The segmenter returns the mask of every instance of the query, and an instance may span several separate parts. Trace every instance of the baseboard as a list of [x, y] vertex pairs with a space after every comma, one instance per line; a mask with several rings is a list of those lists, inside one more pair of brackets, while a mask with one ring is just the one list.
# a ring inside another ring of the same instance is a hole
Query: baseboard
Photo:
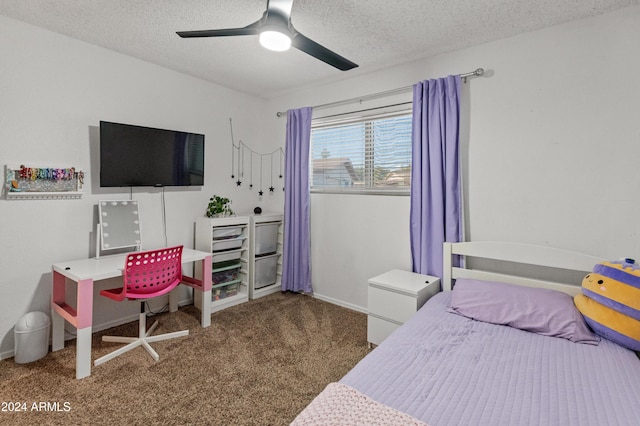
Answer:
[[355, 305], [333, 298], [316, 293], [313, 293], [313, 297], [345, 308], [359, 312], [367, 314], [369, 309], [359, 306]]

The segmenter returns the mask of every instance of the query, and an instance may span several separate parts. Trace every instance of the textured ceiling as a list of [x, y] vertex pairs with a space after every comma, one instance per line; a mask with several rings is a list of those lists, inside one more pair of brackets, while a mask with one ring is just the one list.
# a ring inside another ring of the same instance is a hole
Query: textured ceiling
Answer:
[[629, 6], [639, 4], [639, 0], [392, 0], [293, 0], [292, 22], [299, 32], [360, 65], [358, 69], [342, 72], [295, 49], [283, 53], [268, 51], [260, 47], [256, 36], [186, 39], [176, 36], [176, 31], [242, 27], [259, 19], [266, 8], [267, 0], [0, 0], [0, 14], [212, 82], [264, 98], [276, 97], [300, 87], [338, 80], [426, 57]]

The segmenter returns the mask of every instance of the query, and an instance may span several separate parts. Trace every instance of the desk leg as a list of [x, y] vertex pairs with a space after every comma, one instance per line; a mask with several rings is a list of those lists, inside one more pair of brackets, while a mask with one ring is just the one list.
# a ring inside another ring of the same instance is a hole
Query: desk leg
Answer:
[[64, 319], [52, 308], [52, 352], [64, 349]]
[[65, 320], [75, 327], [77, 331], [76, 346], [76, 378], [78, 379], [89, 376], [91, 372], [91, 352], [92, 330], [93, 300], [93, 279], [81, 280], [77, 282], [77, 296], [75, 309], [66, 303], [65, 277], [53, 270], [52, 309], [52, 350], [56, 351], [64, 348], [64, 324]]
[[202, 299], [201, 320], [201, 324], [202, 328], [211, 326], [211, 311], [212, 297], [212, 293], [211, 289], [202, 292]]
[[175, 288], [169, 293], [169, 312], [176, 312], [178, 309], [178, 304], [179, 300], [178, 291], [179, 286]]
[[57, 311], [56, 307], [63, 304], [65, 299], [65, 277], [54, 270], [52, 274], [53, 285], [52, 290], [52, 301], [51, 305], [52, 317], [52, 351], [57, 351], [64, 348], [64, 319]]
[[76, 378], [79, 379], [90, 376], [91, 372], [91, 351], [92, 327], [85, 327], [87, 328], [77, 329], [77, 334], [76, 365]]
[[94, 287], [92, 279], [78, 281], [77, 298], [77, 338], [76, 342], [77, 346], [76, 351], [76, 378], [79, 379], [91, 375], [91, 354], [92, 332], [93, 300], [93, 291]]
[[[193, 295], [194, 301], [194, 305], [201, 310], [201, 325], [203, 328], [211, 326], [211, 309], [212, 271], [212, 257], [209, 255], [204, 258], [200, 263], [199, 268], [195, 268], [195, 278], [183, 276], [183, 282], [185, 282], [194, 289]], [[170, 298], [170, 310], [171, 308], [171, 296]]]
[[212, 256], [207, 256], [201, 261], [202, 275], [202, 297], [201, 322], [202, 327], [209, 327], [211, 324], [211, 307], [212, 301], [211, 297], [212, 283]]

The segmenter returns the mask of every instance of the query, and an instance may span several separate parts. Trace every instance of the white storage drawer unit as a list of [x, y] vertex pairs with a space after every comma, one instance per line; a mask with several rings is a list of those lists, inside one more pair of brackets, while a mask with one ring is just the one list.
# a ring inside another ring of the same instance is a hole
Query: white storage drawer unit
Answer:
[[440, 281], [438, 277], [429, 276], [401, 270], [393, 270], [368, 280], [368, 343], [377, 345], [415, 314], [429, 298], [440, 291]]
[[250, 267], [249, 282], [249, 299], [255, 299], [281, 291], [283, 240], [283, 213], [268, 213], [255, 214], [250, 216], [251, 235], [249, 262]]
[[[248, 216], [228, 216], [217, 218], [200, 218], [196, 219], [195, 240], [196, 249], [211, 253], [212, 259], [212, 288], [206, 302], [199, 293], [194, 293], [194, 304], [197, 308], [215, 312], [248, 301], [248, 294], [249, 242], [251, 237]], [[197, 271], [195, 278], [199, 278]]]

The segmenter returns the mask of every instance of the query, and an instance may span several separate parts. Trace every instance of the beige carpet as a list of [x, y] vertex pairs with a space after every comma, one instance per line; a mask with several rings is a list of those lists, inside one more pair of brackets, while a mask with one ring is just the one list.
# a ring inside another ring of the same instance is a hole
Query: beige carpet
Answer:
[[[368, 353], [366, 338], [366, 315], [303, 295], [290, 293], [278, 293], [213, 314], [210, 328], [202, 329], [199, 324], [199, 310], [189, 305], [174, 313], [156, 315], [160, 322], [157, 333], [189, 329], [189, 336], [152, 344], [161, 357], [157, 363], [141, 347], [93, 369], [90, 378], [75, 380], [75, 341], [68, 341], [65, 348], [30, 364], [15, 364], [12, 359], [0, 361], [0, 399], [3, 409], [25, 407], [25, 411], [0, 411], [0, 424], [21, 425], [45, 424], [140, 425], [287, 425], [329, 383], [338, 380]], [[120, 345], [100, 342], [102, 334], [135, 335], [138, 327], [136, 322], [94, 334], [92, 360], [107, 353]]]

